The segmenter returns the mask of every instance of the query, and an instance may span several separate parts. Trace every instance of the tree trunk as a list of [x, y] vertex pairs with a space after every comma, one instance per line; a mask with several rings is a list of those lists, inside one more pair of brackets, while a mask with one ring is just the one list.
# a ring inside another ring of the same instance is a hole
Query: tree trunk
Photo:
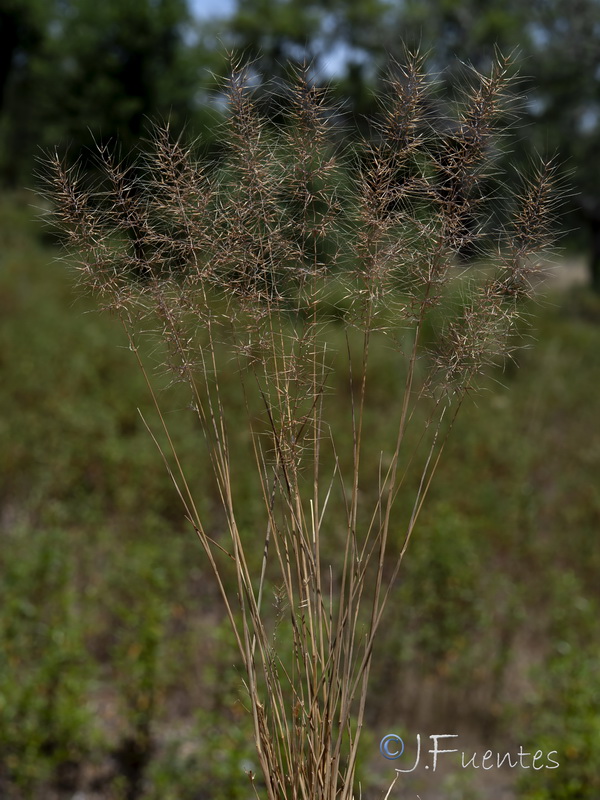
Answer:
[[3, 110], [6, 90], [12, 67], [14, 55], [17, 49], [19, 41], [19, 24], [18, 19], [15, 14], [5, 10], [0, 10], [0, 115]]
[[590, 267], [591, 287], [594, 292], [600, 294], [600, 212], [594, 216], [588, 218], [591, 234], [591, 252]]
[[589, 262], [590, 274], [590, 288], [595, 292], [600, 294], [600, 200], [594, 197], [588, 195], [584, 195], [577, 199], [577, 204], [588, 227], [590, 235], [590, 258]]

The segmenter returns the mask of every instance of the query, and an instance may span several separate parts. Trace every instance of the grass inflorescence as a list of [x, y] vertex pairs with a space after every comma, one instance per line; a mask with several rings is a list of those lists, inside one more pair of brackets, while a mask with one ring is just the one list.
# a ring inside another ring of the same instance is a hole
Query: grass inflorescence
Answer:
[[[192, 146], [170, 139], [168, 126], [156, 130], [151, 151], [134, 163], [119, 161], [104, 144], [97, 149], [101, 177], [96, 187], [57, 156], [50, 159], [53, 218], [63, 232], [82, 281], [120, 320], [153, 399], [160, 427], [148, 427], [213, 571], [238, 648], [262, 777], [250, 776], [271, 800], [348, 800], [356, 796], [355, 773], [375, 643], [390, 594], [459, 407], [486, 367], [510, 354], [514, 328], [548, 234], [556, 196], [552, 162], [541, 162], [510, 200], [510, 219], [494, 227], [490, 214], [490, 177], [499, 185], [496, 156], [511, 100], [510, 64], [499, 56], [488, 76], [473, 72], [453, 118], [442, 114], [422, 57], [414, 55], [392, 69], [372, 136], [356, 153], [344, 152], [335, 135], [336, 112], [302, 69], [281, 104], [286, 114], [277, 127], [262, 118], [245, 68], [234, 68], [225, 88], [230, 112], [223, 134], [227, 156], [217, 164], [198, 163]], [[213, 472], [209, 482], [220, 505], [220, 527], [207, 526], [199, 486], [193, 486], [161, 405], [161, 395], [140, 343], [149, 331], [158, 335], [165, 358], [159, 369], [188, 387], [189, 399]], [[398, 389], [394, 438], [381, 441], [378, 475], [363, 466], [374, 340], [398, 350]], [[252, 471], [258, 513], [251, 531], [243, 523], [246, 498], [238, 495], [238, 470]], [[487, 260], [481, 275], [461, 263], [466, 250]], [[401, 524], [400, 546], [390, 564], [390, 533]], [[334, 571], [327, 556], [332, 537], [342, 554]], [[341, 451], [335, 434], [342, 418], [348, 432]], [[236, 402], [224, 387], [234, 380], [239, 387]], [[345, 389], [340, 391], [340, 360], [345, 364]], [[375, 481], [376, 492], [362, 492]]]

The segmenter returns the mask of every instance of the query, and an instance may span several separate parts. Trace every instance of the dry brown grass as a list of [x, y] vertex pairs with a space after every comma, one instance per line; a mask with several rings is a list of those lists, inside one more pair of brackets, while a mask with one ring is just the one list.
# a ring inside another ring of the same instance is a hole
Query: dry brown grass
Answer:
[[[120, 320], [155, 401], [163, 431], [152, 433], [213, 571], [238, 643], [262, 776], [255, 786], [271, 800], [349, 800], [356, 794], [355, 771], [374, 647], [384, 610], [460, 403], [487, 365], [510, 352], [510, 333], [548, 237], [554, 194], [552, 164], [542, 162], [514, 199], [511, 224], [489, 234], [489, 178], [496, 168], [493, 155], [510, 103], [509, 63], [499, 57], [489, 75], [473, 73], [454, 119], [440, 119], [422, 58], [416, 54], [392, 71], [375, 133], [352, 163], [334, 147], [326, 96], [301, 72], [287, 99], [287, 120], [276, 131], [260, 117], [243, 68], [233, 70], [227, 88], [230, 113], [225, 135], [228, 151], [226, 162], [211, 167], [197, 163], [192, 149], [170, 139], [168, 127], [156, 130], [153, 153], [127, 168], [102, 147], [98, 153], [104, 179], [91, 190], [76, 168], [52, 159], [53, 216], [68, 237], [82, 280]], [[157, 323], [173, 379], [187, 383], [213, 467], [229, 542], [208, 530], [169, 435], [169, 425], [139, 345], [141, 330]], [[363, 418], [369, 398], [369, 356], [373, 337], [384, 337], [402, 353], [404, 387], [397, 403], [396, 441], [383, 442], [375, 506], [363, 509]], [[243, 531], [232, 465], [231, 430], [220, 387], [235, 369], [247, 415], [249, 450], [263, 506], [263, 530]], [[438, 313], [451, 294], [457, 253], [494, 242], [496, 274], [468, 282], [462, 306]], [[331, 332], [345, 336], [348, 395], [333, 404], [327, 394], [332, 363]], [[333, 508], [345, 530], [341, 570], [323, 562], [324, 538]], [[400, 501], [408, 509], [403, 547], [391, 568], [387, 556], [393, 505]], [[428, 414], [418, 450], [405, 454], [407, 429], [419, 404], [427, 404]], [[331, 414], [346, 416], [352, 453], [341, 459], [329, 425]], [[276, 616], [289, 624], [291, 642], [279, 634], [264, 603], [267, 586], [276, 586]], [[407, 462], [418, 465], [417, 488], [405, 479]], [[257, 546], [264, 551], [260, 570], [250, 567]]]

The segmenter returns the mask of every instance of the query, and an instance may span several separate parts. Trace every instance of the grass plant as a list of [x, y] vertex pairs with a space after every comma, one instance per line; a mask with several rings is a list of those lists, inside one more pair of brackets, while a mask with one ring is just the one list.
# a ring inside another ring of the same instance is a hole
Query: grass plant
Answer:
[[[311, 83], [309, 70], [302, 71], [282, 103], [285, 119], [276, 129], [260, 117], [247, 68], [234, 68], [228, 83], [227, 159], [215, 165], [199, 164], [192, 148], [170, 138], [168, 126], [156, 129], [153, 152], [133, 164], [118, 160], [104, 144], [97, 148], [101, 177], [93, 188], [76, 167], [53, 157], [50, 181], [54, 214], [83, 282], [118, 319], [153, 400], [159, 427], [146, 422], [211, 568], [237, 644], [261, 775], [248, 774], [257, 792], [272, 800], [349, 800], [359, 795], [356, 770], [374, 650], [388, 601], [459, 407], [487, 366], [510, 355], [514, 328], [542, 251], [550, 244], [549, 229], [556, 196], [552, 164], [545, 161], [522, 178], [522, 190], [510, 198], [511, 220], [494, 226], [490, 179], [497, 172], [498, 135], [505, 129], [511, 94], [510, 63], [499, 57], [487, 76], [471, 71], [453, 117], [442, 113], [423, 59], [415, 54], [392, 70], [372, 138], [351, 155], [335, 144], [336, 116], [323, 92]], [[378, 472], [364, 466], [365, 440], [382, 434], [369, 415], [373, 352], [382, 343], [396, 352], [397, 401], [394, 439], [380, 440]], [[185, 384], [212, 472], [203, 486], [194, 485], [173, 436], [159, 388], [171, 381]], [[465, 250], [483, 252], [495, 268], [466, 274], [459, 261]], [[156, 376], [141, 344], [147, 335], [158, 336], [157, 353], [167, 353]], [[208, 523], [201, 496], [208, 491], [217, 499], [219, 524]], [[250, 473], [251, 496], [237, 492], [239, 473]], [[245, 524], [247, 502], [256, 506], [251, 527]], [[390, 539], [401, 542], [390, 559]], [[342, 554], [333, 567], [332, 548]]]

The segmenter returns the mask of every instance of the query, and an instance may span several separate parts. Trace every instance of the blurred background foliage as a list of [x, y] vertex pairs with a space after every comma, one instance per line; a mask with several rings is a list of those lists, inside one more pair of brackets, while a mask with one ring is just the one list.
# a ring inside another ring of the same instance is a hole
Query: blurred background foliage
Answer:
[[[252, 80], [274, 122], [281, 110], [271, 91], [284, 96], [291, 65], [311, 61], [315, 81], [327, 83], [338, 104], [339, 138], [350, 145], [378, 115], [374, 99], [394, 58], [401, 61], [403, 44], [423, 48], [445, 98], [460, 90], [456, 57], [485, 70], [496, 46], [513, 53], [525, 95], [508, 157], [518, 171], [537, 151], [558, 153], [569, 188], [560, 223], [567, 235], [557, 273], [569, 276], [582, 253], [586, 288], [555, 284], [536, 315], [535, 343], [518, 353], [518, 366], [492, 375], [484, 393], [462, 411], [392, 604], [374, 677], [361, 770], [364, 798], [377, 797], [391, 778], [378, 756], [377, 737], [405, 723], [409, 731], [459, 728], [477, 747], [557, 749], [561, 769], [477, 781], [470, 787], [451, 775], [408, 787], [442, 797], [597, 800], [600, 769], [600, 705], [598, 701], [600, 472], [600, 0], [404, 0], [239, 0], [225, 16], [211, 0], [3, 0], [0, 4], [0, 334], [0, 797], [93, 800], [232, 800], [253, 797], [246, 772], [256, 770], [233, 643], [195, 541], [136, 408], [152, 419], [146, 391], [113, 320], [92, 314], [63, 269], [49, 267], [56, 246], [28, 208], [42, 151], [58, 146], [93, 171], [92, 144], [118, 141], [123, 153], [146, 142], [152, 120], [170, 119], [173, 131], [196, 138], [205, 157], [218, 159], [221, 145], [218, 123], [225, 112], [219, 87], [231, 56], [252, 60]], [[175, 390], [168, 398], [177, 440], [208, 515], [217, 505], [183, 400]], [[370, 425], [385, 425], [385, 404], [393, 402], [393, 355], [382, 349], [373, 386], [377, 402]], [[248, 526], [252, 521], [251, 488], [248, 484]]]

